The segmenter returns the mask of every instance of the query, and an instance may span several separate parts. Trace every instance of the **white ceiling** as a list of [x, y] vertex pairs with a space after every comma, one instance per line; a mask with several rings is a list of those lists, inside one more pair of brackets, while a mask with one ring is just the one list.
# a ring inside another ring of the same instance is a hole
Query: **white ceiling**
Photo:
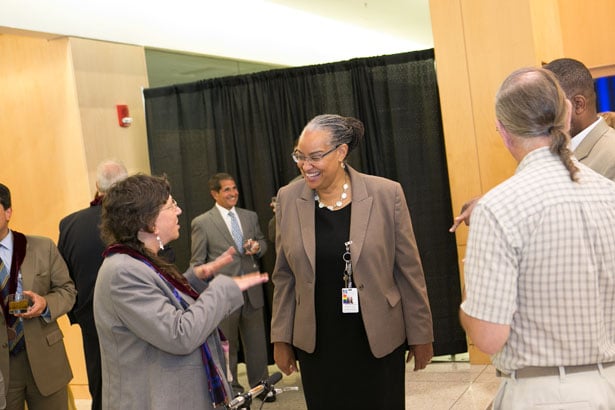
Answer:
[[[362, 54], [349, 54], [344, 51], [344, 44], [337, 45], [340, 49], [334, 51], [331, 58], [322, 58], [318, 56], [307, 56], [303, 64], [295, 63], [281, 59], [278, 63], [246, 61], [247, 56], [238, 53], [234, 59], [216, 58], [159, 50], [147, 49], [148, 71], [151, 86], [157, 86], [195, 81], [201, 79], [243, 74], [285, 66], [314, 64], [353, 58], [417, 50], [433, 47], [433, 42], [428, 0], [374, 0], [370, 1], [360, 0], [270, 0], [269, 2], [291, 9], [299, 10], [313, 15], [343, 23], [343, 24], [406, 40], [410, 46], [396, 49], [378, 50], [367, 50]], [[319, 31], [320, 27], [298, 25], [297, 30], [306, 32]], [[315, 46], [325, 48], [336, 41], [333, 34], [331, 40]], [[283, 34], [293, 36], [293, 31]]]
[[420, 47], [415, 49], [433, 48], [433, 41], [429, 8], [429, 0], [269, 0], [270, 2], [346, 23], [404, 39], [410, 43], [414, 43]]
[[309, 65], [369, 56], [398, 53], [434, 47], [429, 12], [429, 0], [175, 0], [170, 7], [168, 1], [154, 0], [0, 0], [0, 32], [14, 29], [140, 45], [147, 49], [148, 65], [152, 65], [150, 83], [155, 86], [164, 83], [186, 82], [201, 78], [252, 72], [274, 67]]

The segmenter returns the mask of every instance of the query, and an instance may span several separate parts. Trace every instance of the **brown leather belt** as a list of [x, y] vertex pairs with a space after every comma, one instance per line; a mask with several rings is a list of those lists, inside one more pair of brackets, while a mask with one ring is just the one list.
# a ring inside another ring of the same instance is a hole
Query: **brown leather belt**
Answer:
[[[514, 378], [520, 379], [521, 378], [529, 378], [551, 376], [560, 376], [560, 368], [564, 369], [564, 374], [569, 374], [599, 370], [599, 364], [590, 364], [586, 365], [551, 367], [528, 367], [520, 369], [514, 371]], [[496, 369], [496, 377], [502, 377], [509, 378], [513, 377], [512, 373], [507, 373]], [[615, 362], [601, 363], [603, 368], [607, 368], [615, 365]]]

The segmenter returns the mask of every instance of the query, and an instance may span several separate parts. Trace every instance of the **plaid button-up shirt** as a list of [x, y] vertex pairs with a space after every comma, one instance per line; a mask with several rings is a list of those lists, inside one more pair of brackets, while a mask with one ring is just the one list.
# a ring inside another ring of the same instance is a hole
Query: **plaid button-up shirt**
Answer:
[[615, 361], [615, 183], [603, 177], [577, 162], [579, 182], [573, 182], [559, 158], [545, 147], [531, 152], [522, 160], [513, 176], [483, 196], [473, 210], [465, 260], [466, 299], [461, 307], [466, 314], [488, 322], [511, 325], [510, 335], [502, 350], [492, 357], [493, 364], [500, 370], [510, 371], [530, 366], [563, 366]]

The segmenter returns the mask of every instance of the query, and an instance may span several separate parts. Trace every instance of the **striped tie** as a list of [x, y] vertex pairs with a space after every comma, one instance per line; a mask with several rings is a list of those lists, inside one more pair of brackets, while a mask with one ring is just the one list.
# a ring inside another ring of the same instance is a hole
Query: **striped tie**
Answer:
[[6, 302], [8, 302], [8, 293], [9, 291], [7, 286], [9, 281], [10, 276], [2, 258], [0, 258], [0, 287], [2, 295], [2, 299], [5, 303], [5, 307], [6, 306]]
[[239, 253], [242, 254], [244, 250], [243, 247], [243, 236], [237, 218], [233, 212], [229, 212], [228, 214], [230, 218], [231, 222], [231, 234], [236, 245]]

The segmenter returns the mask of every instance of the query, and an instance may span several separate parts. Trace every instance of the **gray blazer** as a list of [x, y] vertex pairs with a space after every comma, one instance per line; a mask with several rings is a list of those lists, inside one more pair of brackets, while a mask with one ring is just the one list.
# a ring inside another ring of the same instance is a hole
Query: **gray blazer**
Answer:
[[601, 117], [598, 123], [579, 145], [574, 152], [574, 154], [580, 162], [602, 175], [614, 181], [615, 181], [615, 130], [609, 126]]
[[[212, 409], [200, 347], [206, 340], [220, 374], [227, 374], [217, 329], [218, 323], [243, 304], [242, 292], [232, 279], [222, 275], [217, 276], [206, 286], [204, 282], [195, 277], [191, 269], [185, 275], [197, 290], [203, 290], [197, 301], [186, 295], [180, 294], [183, 300], [191, 306], [184, 310], [169, 286], [151, 267], [125, 254], [115, 254], [105, 259], [100, 269], [94, 292], [94, 314], [101, 347], [103, 398], [103, 409], [160, 409]], [[230, 388], [226, 385], [227, 392], [230, 398]]]
[[[212, 261], [219, 256], [231, 246], [237, 248], [229, 230], [217, 207], [214, 205], [210, 210], [194, 218], [191, 224], [191, 247], [192, 251], [191, 265], [198, 265]], [[259, 242], [260, 250], [258, 254], [253, 256], [236, 253], [231, 263], [221, 268], [219, 272], [229, 276], [236, 276], [259, 270], [258, 265], [258, 260], [267, 250], [267, 242], [260, 228], [257, 214], [252, 211], [235, 207], [242, 229], [244, 239], [250, 238]], [[247, 298], [252, 308], [258, 309], [264, 307], [264, 299], [262, 286], [253, 286], [246, 291]], [[256, 262], [257, 267], [253, 267]]]
[[[432, 319], [422, 267], [404, 194], [400, 184], [383, 178], [361, 174], [348, 167], [352, 188], [350, 239], [354, 282], [358, 289], [360, 309], [372, 353], [377, 357], [383, 357], [405, 342], [411, 345], [433, 342]], [[315, 204], [313, 191], [301, 180], [280, 188], [277, 198], [276, 219], [277, 225], [276, 246], [277, 260], [272, 277], [274, 288], [271, 341], [290, 343], [308, 352], [315, 351], [316, 335], [314, 283], [315, 277]]]

